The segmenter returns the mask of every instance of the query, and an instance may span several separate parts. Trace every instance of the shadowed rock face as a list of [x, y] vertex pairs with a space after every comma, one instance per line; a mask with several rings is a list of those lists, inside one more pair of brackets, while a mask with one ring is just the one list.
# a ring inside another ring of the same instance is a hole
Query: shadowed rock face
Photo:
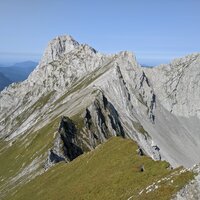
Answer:
[[57, 163], [62, 161], [66, 161], [65, 160], [64, 158], [59, 156], [55, 153], [54, 152], [53, 150], [50, 150], [49, 155], [49, 162], [53, 163]]
[[82, 121], [83, 127], [77, 127], [73, 120], [68, 117], [62, 116], [56, 139], [54, 140], [54, 144], [53, 148], [49, 152], [48, 157], [45, 165], [45, 169], [47, 169], [56, 163], [63, 161], [67, 162], [71, 161], [83, 153], [93, 148], [94, 149], [97, 145], [102, 143], [108, 139], [112, 136], [118, 136], [125, 137], [126, 134], [121, 123], [119, 115], [117, 111], [111, 103], [107, 99], [102, 93], [100, 90], [97, 94], [95, 99], [93, 103], [90, 107], [86, 108], [84, 115], [80, 116]]
[[65, 157], [69, 159], [70, 161], [74, 159], [83, 153], [83, 150], [78, 146], [77, 135], [77, 131], [75, 126], [73, 122], [67, 117], [63, 117], [60, 124], [59, 130], [58, 132], [60, 133], [62, 141], [63, 141], [63, 148]]
[[[112, 105], [101, 91], [98, 91], [97, 95], [94, 102], [90, 107], [86, 109], [86, 117], [89, 116], [90, 120], [90, 129], [94, 134], [94, 139], [95, 141], [97, 137], [97, 142], [102, 142], [112, 136], [118, 136], [125, 137], [125, 132], [121, 123], [121, 120], [119, 115], [117, 111], [113, 105]], [[96, 127], [97, 132], [93, 127], [93, 131], [91, 126]], [[87, 112], [88, 113], [90, 114], [88, 116]]]
[[51, 167], [53, 165], [59, 162], [64, 161], [68, 162], [71, 161], [83, 153], [83, 152], [77, 139], [77, 130], [74, 123], [73, 122], [70, 118], [63, 116], [61, 119], [60, 125], [58, 131], [56, 139], [54, 140], [54, 144], [53, 148], [49, 151], [47, 160], [45, 164], [45, 169], [47, 169]]
[[[111, 125], [113, 129], [114, 130], [115, 130], [117, 136], [120, 136], [125, 137], [125, 132], [119, 118], [119, 115], [117, 111], [112, 104], [108, 101], [107, 102], [106, 107], [109, 112], [108, 116], [110, 120]], [[105, 96], [104, 98], [106, 99]]]
[[92, 124], [92, 119], [91, 121], [92, 118], [89, 110], [86, 108], [85, 116], [84, 119], [84, 123], [87, 129], [90, 129]]

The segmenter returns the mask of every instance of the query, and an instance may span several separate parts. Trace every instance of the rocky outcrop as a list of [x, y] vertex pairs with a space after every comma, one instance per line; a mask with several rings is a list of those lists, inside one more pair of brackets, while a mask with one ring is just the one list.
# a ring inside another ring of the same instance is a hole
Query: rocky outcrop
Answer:
[[154, 87], [156, 93], [162, 104], [167, 110], [176, 115], [185, 117], [198, 116], [200, 119], [199, 104], [199, 84], [200, 54], [192, 54], [182, 58], [176, 59], [167, 65], [163, 65], [153, 68], [144, 68], [144, 69], [151, 81]]
[[70, 161], [74, 159], [78, 156], [82, 154], [83, 152], [81, 148], [79, 146], [77, 139], [77, 131], [74, 123], [73, 122], [73, 121], [66, 117], [63, 117], [61, 121], [61, 123], [58, 131], [60, 134], [61, 138], [63, 142], [63, 152], [66, 158]]
[[[88, 107], [85, 110], [80, 116], [76, 116], [73, 120], [67, 117], [62, 117], [56, 139], [55, 137], [53, 148], [49, 150], [48, 157], [44, 167], [47, 169], [53, 165], [59, 162], [63, 161], [68, 162], [74, 159], [83, 153], [95, 148], [95, 147], [104, 142], [108, 139], [113, 136], [118, 136], [125, 137], [126, 135], [122, 125], [120, 117], [117, 111], [114, 107], [108, 100], [102, 92], [98, 90], [95, 93], [95, 98], [92, 104]], [[83, 124], [79, 127], [78, 123]]]
[[44, 52], [42, 60], [40, 61], [40, 65], [45, 65], [51, 63], [53, 61], [60, 60], [64, 54], [68, 53], [79, 46], [79, 43], [76, 41], [70, 36], [66, 35], [67, 36], [59, 36], [54, 39], [50, 41], [47, 47]]
[[96, 144], [104, 142], [107, 139], [112, 136], [120, 136], [125, 137], [125, 133], [121, 123], [120, 120], [121, 120], [118, 113], [114, 107], [108, 100], [105, 96], [101, 91], [97, 91], [96, 97], [92, 105], [87, 108], [85, 118], [87, 122], [89, 116], [90, 123], [88, 128], [88, 132], [89, 130], [93, 136], [92, 141], [93, 139], [93, 145]]
[[200, 198], [200, 166], [198, 165], [195, 166], [191, 169], [189, 170], [191, 170], [197, 174], [193, 180], [191, 181], [178, 192], [172, 200], [199, 200]]
[[68, 162], [71, 161], [83, 153], [83, 151], [80, 146], [77, 136], [77, 130], [74, 123], [73, 122], [70, 118], [63, 116], [61, 120], [56, 139], [55, 139], [53, 148], [49, 150], [48, 157], [46, 162], [44, 168], [47, 169], [53, 165], [59, 162], [64, 161]]

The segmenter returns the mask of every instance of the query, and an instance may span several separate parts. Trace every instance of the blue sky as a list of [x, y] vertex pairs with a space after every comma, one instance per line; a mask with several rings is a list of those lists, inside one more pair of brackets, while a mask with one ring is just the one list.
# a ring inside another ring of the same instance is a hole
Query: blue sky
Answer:
[[149, 65], [154, 65], [168, 62], [173, 58], [196, 52], [200, 52], [200, 28], [199, 24], [200, 20], [200, 0], [118, 0], [103, 0], [99, 1], [89, 0], [0, 0], [0, 62], [11, 62], [25, 60], [39, 60], [49, 40], [58, 35], [69, 34], [81, 43], [87, 43], [98, 50], [107, 53], [112, 53], [124, 50], [129, 50], [135, 53], [139, 62]]

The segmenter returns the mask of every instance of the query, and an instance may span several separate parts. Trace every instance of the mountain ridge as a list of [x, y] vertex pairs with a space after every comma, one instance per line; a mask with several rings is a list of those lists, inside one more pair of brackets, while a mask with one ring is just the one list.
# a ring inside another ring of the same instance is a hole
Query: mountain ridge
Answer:
[[[24, 101], [28, 88], [31, 87], [32, 91], [30, 95], [32, 96], [32, 100], [29, 105], [33, 105], [46, 93], [51, 93], [55, 91], [58, 98], [65, 94], [61, 92], [81, 81], [82, 77], [91, 73], [94, 78], [95, 70], [100, 71], [100, 77], [105, 76], [107, 69], [110, 73], [108, 74], [115, 74], [112, 79], [120, 86], [116, 86], [121, 89], [116, 93], [116, 89], [111, 88], [112, 83], [108, 80], [109, 87], [102, 85], [102, 82], [95, 84], [96, 80], [94, 80], [92, 90], [98, 88], [104, 92], [107, 98], [119, 105], [119, 101], [115, 99], [110, 95], [110, 91], [115, 92], [117, 97], [121, 92], [121, 99], [126, 98], [124, 102], [122, 100], [120, 107], [126, 109], [126, 115], [138, 121], [138, 116], [142, 127], [153, 133], [154, 135], [156, 123], [154, 126], [155, 115], [153, 112], [157, 111], [156, 106], [160, 104], [156, 97], [159, 94], [154, 94], [154, 90], [155, 84], [151, 85], [151, 75], [149, 82], [148, 72], [153, 71], [158, 68], [146, 69], [141, 68], [133, 54], [125, 51], [118, 54], [107, 56], [99, 53], [87, 45], [82, 45], [77, 42], [70, 36], [64, 36], [56, 38], [50, 42], [39, 65], [31, 74], [27, 80], [20, 84], [14, 86], [15, 87], [23, 88], [23, 91], [19, 91], [21, 97], [21, 101], [18, 97], [18, 104]], [[17, 94], [15, 88], [14, 91], [12, 86], [5, 91], [1, 92], [2, 97], [1, 99], [3, 103], [9, 101], [15, 103], [17, 102], [10, 100], [4, 100], [10, 92], [9, 90]], [[24, 128], [17, 128], [12, 137], [21, 133], [22, 130], [26, 131], [28, 124], [33, 120], [32, 117], [25, 123]], [[137, 113], [139, 112], [139, 115], [144, 115], [143, 110], [148, 109], [145, 122]], [[138, 143], [142, 142], [147, 152], [150, 144], [146, 145], [143, 139]], [[60, 41], [67, 45], [69, 44], [69, 48], [64, 47], [60, 50], [61, 45]], [[55, 50], [56, 54], [51, 50], [52, 46], [56, 47]], [[12, 116], [19, 115], [19, 113], [15, 111]], [[87, 83], [87, 79], [91, 79], [91, 77], [84, 79]], [[131, 83], [133, 78], [136, 83]], [[116, 81], [116, 74], [119, 80]], [[10, 113], [13, 110], [9, 107]], [[138, 103], [143, 105], [138, 107]], [[107, 66], [111, 67], [102, 67], [102, 65]], [[135, 88], [131, 85], [135, 84]], [[163, 108], [161, 112], [165, 112]], [[153, 152], [149, 155], [153, 156]], [[122, 67], [119, 67], [119, 62]], [[130, 93], [133, 93], [132, 98]], [[6, 105], [4, 110], [7, 110]], [[61, 55], [57, 54], [59, 51]], [[186, 141], [190, 141], [187, 138]], [[49, 54], [51, 51], [52, 55]], [[130, 137], [133, 137], [129, 134]]]
[[[50, 41], [39, 64], [26, 80], [20, 83], [14, 83], [0, 93], [0, 138], [7, 146], [3, 145], [4, 153], [13, 147], [27, 152], [26, 146], [33, 145], [36, 152], [31, 151], [30, 160], [14, 174], [10, 175], [14, 183], [21, 179], [25, 182], [31, 177], [50, 169], [59, 161], [64, 160], [68, 162], [74, 159], [81, 154], [95, 149], [98, 145], [104, 143], [112, 136], [120, 136], [136, 141], [142, 151], [154, 160], [167, 160], [172, 167], [191, 167], [199, 162], [200, 140], [198, 134], [200, 126], [199, 116], [193, 113], [199, 113], [198, 105], [193, 105], [193, 98], [189, 98], [190, 91], [196, 91], [198, 87], [187, 89], [185, 93], [189, 104], [193, 106], [181, 113], [178, 103], [175, 107], [174, 101], [185, 87], [188, 78], [193, 79], [200, 63], [198, 54], [190, 57], [183, 58], [184, 62], [179, 59], [164, 67], [148, 68], [142, 68], [137, 62], [133, 53], [126, 51], [110, 55], [101, 54], [88, 45], [78, 43], [70, 36], [60, 36]], [[173, 98], [167, 98], [163, 101], [166, 91], [172, 91]], [[36, 148], [33, 142], [37, 137], [42, 138]], [[185, 76], [182, 75], [183, 69], [192, 69]], [[182, 106], [180, 96], [178, 100]], [[28, 144], [23, 146], [24, 140]], [[25, 158], [18, 157], [24, 161]], [[48, 140], [43, 139], [48, 136]], [[166, 73], [165, 69], [170, 71]]]

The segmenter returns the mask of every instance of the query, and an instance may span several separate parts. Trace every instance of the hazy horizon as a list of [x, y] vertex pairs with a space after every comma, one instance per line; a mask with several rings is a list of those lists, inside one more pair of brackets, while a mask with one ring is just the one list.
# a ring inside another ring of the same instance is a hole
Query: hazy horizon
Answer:
[[[149, 66], [157, 66], [163, 64], [168, 64], [172, 61], [177, 58], [180, 58], [188, 55], [194, 53], [200, 53], [198, 52], [193, 52], [186, 54], [182, 54], [174, 56], [172, 55], [167, 55], [167, 53], [162, 59], [162, 55], [160, 55], [160, 60], [157, 60], [147, 56], [146, 58], [142, 58], [135, 53], [133, 51], [133, 53], [136, 57], [137, 60], [140, 65]], [[13, 65], [17, 63], [25, 62], [30, 61], [39, 63], [40, 60], [42, 56], [42, 54], [40, 55], [31, 56], [17, 55], [13, 56], [12, 54], [10, 55], [6, 55], [2, 60], [0, 54], [0, 67], [5, 65], [5, 67]], [[101, 52], [104, 53], [118, 53], [119, 51], [115, 52]], [[167, 57], [168, 56], [168, 59]]]

